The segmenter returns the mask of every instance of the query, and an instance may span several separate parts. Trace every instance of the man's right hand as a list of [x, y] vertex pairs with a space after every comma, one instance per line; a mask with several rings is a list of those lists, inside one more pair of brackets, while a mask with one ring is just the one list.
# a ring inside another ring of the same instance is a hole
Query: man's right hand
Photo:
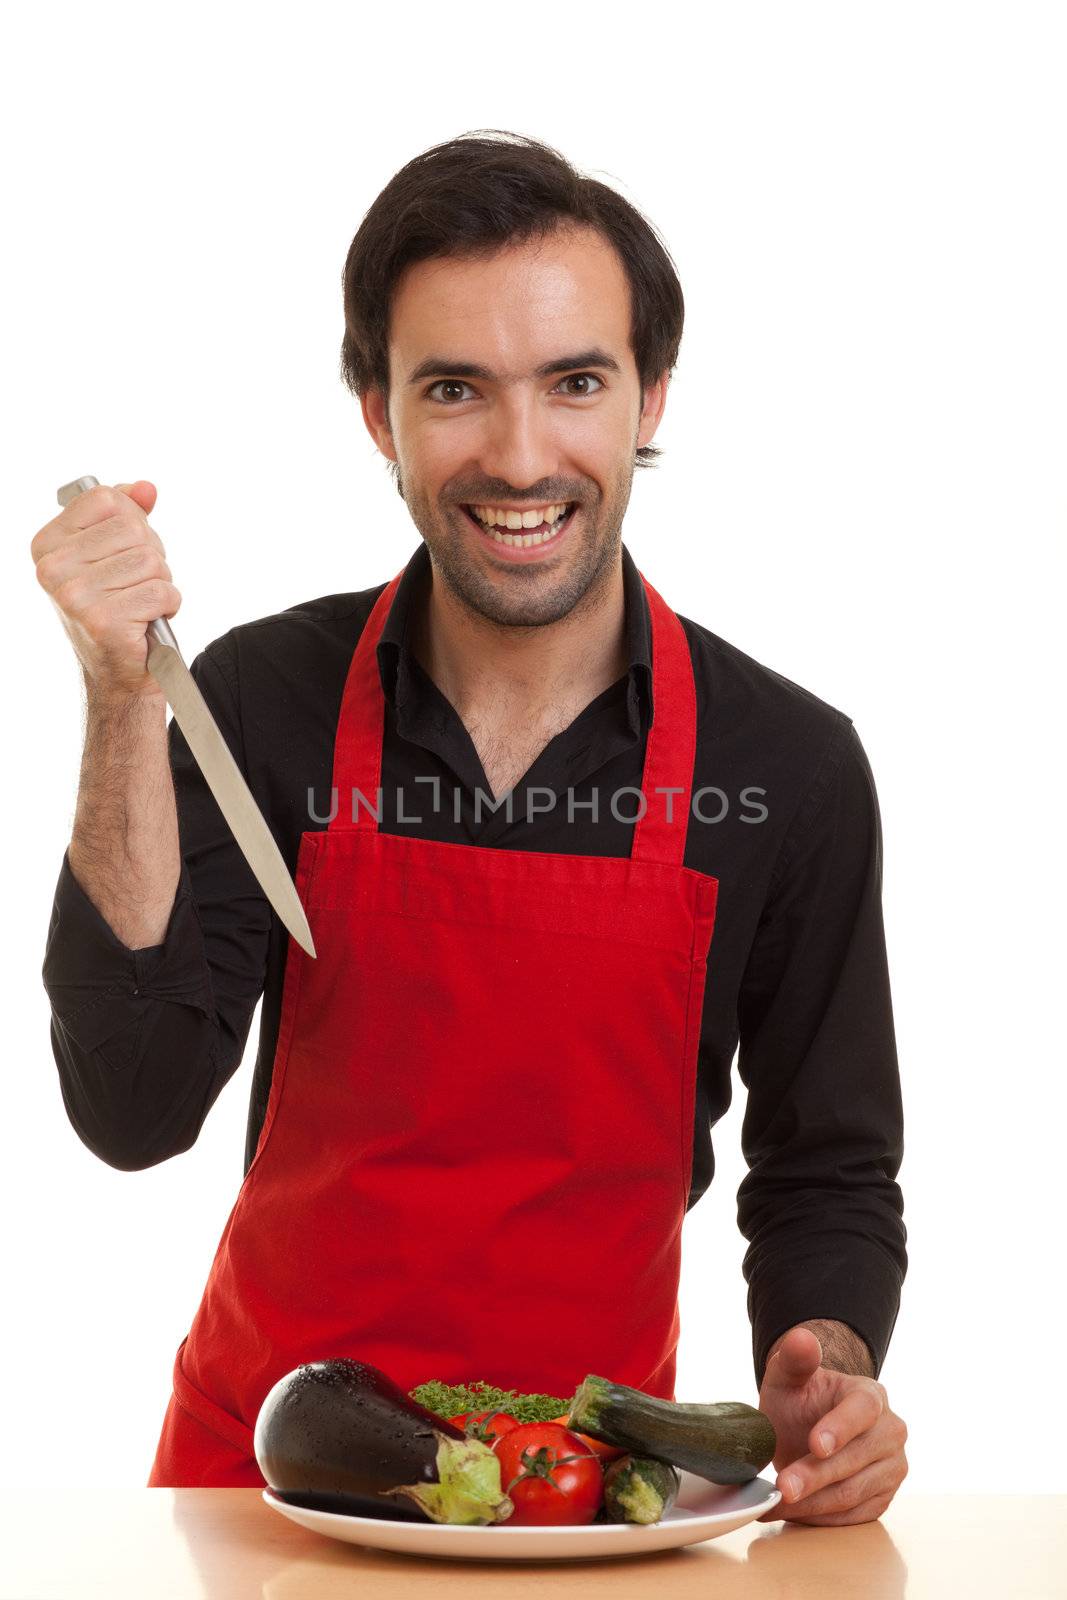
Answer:
[[162, 541], [146, 520], [156, 501], [156, 488], [144, 479], [133, 483], [94, 487], [75, 497], [61, 513], [34, 535], [31, 546], [37, 577], [57, 610], [83, 670], [88, 693], [108, 699], [162, 697], [162, 690], [147, 669], [148, 622], [176, 614], [182, 599], [172, 580]]

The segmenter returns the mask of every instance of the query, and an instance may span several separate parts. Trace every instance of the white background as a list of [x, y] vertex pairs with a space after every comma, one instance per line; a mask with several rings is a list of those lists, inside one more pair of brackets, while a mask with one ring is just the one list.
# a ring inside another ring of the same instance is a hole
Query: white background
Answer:
[[[911, 1266], [883, 1381], [909, 1428], [910, 1490], [1065, 1491], [1060, 1297], [1063, 1172], [1061, 673], [1067, 266], [1064, 214], [1064, 12], [1055, 4], [888, 5], [406, 6], [390, 21], [363, 7], [39, 5], [6, 14], [0, 124], [3, 141], [3, 627], [6, 1056], [1, 1124], [5, 1241], [3, 1480], [144, 1484], [168, 1394], [173, 1353], [188, 1326], [239, 1183], [258, 1013], [245, 1056], [190, 1153], [141, 1174], [112, 1171], [79, 1144], [61, 1102], [40, 971], [53, 889], [73, 819], [81, 741], [81, 678], [28, 554], [33, 533], [56, 514], [57, 485], [88, 472], [109, 483], [150, 477], [160, 494], [153, 517], [184, 600], [174, 626], [187, 660], [230, 626], [321, 594], [385, 582], [419, 540], [338, 372], [343, 257], [365, 211], [398, 167], [431, 144], [481, 126], [534, 134], [621, 191], [653, 221], [676, 261], [687, 301], [685, 339], [657, 443], [667, 450], [658, 472], [637, 473], [623, 537], [667, 602], [853, 717], [878, 783], [884, 833], [884, 903], [906, 1117], [905, 1196]], [[718, 1177], [687, 1222], [678, 1397], [755, 1400], [735, 1204], [743, 1087], [715, 1134]]]

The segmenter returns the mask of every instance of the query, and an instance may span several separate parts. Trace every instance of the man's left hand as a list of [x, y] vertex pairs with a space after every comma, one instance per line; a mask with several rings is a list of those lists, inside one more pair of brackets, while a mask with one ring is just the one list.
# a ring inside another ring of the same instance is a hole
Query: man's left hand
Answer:
[[757, 1520], [788, 1520], [822, 1527], [875, 1521], [886, 1510], [908, 1470], [904, 1449], [907, 1426], [890, 1408], [885, 1387], [874, 1378], [838, 1372], [821, 1366], [823, 1349], [814, 1331], [798, 1326], [785, 1335], [768, 1361], [758, 1405], [774, 1424], [778, 1440], [774, 1460], [783, 1501]]

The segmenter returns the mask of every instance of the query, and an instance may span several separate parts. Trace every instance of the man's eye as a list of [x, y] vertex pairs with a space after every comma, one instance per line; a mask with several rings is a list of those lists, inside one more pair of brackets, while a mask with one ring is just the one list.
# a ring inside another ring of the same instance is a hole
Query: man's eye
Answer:
[[[447, 380], [439, 380], [430, 387], [426, 392], [426, 398], [434, 398], [434, 390], [444, 387], [459, 388], [464, 388], [469, 386], [461, 380]], [[448, 404], [450, 401], [439, 401], [438, 403]]]
[[[463, 380], [446, 379], [435, 382], [426, 392], [426, 398], [435, 398], [434, 391], [443, 388], [449, 388], [454, 389], [471, 387]], [[556, 387], [563, 384], [589, 380], [603, 387], [602, 380], [594, 374], [590, 373], [567, 374]], [[582, 398], [589, 394], [597, 392], [587, 390], [577, 393], [572, 392], [571, 398]], [[436, 403], [447, 405], [460, 402], [460, 400], [439, 398]]]
[[[591, 380], [599, 385], [603, 386], [602, 381], [595, 375], [591, 373], [581, 373], [577, 374], [571, 374], [560, 381], [566, 383]], [[597, 391], [585, 391], [577, 397], [583, 397], [584, 394]]]

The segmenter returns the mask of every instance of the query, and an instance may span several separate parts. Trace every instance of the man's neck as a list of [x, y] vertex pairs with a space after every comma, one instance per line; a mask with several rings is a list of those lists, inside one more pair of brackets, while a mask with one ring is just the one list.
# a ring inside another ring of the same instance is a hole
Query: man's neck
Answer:
[[495, 624], [465, 606], [434, 573], [411, 618], [409, 639], [416, 658], [465, 722], [497, 714], [502, 719], [558, 718], [560, 707], [573, 707], [573, 716], [625, 673], [628, 664], [625, 643], [625, 593], [621, 557], [594, 594], [588, 595], [565, 617], [552, 624], [524, 627]]

